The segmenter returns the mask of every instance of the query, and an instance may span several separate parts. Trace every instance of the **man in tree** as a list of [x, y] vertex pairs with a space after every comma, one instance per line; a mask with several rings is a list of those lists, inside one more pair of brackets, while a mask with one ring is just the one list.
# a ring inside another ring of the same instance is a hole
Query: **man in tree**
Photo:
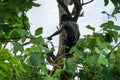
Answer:
[[65, 54], [66, 52], [65, 57], [67, 58], [73, 55], [69, 54], [70, 49], [75, 45], [78, 40], [80, 35], [78, 23], [77, 25], [76, 23], [71, 21], [71, 16], [70, 18], [67, 14], [63, 14], [61, 17], [60, 29], [51, 35], [52, 36], [47, 37], [48, 40], [52, 40], [52, 37], [57, 35], [60, 34], [64, 29], [66, 33], [66, 39], [64, 41], [63, 45], [67, 46], [65, 48]]

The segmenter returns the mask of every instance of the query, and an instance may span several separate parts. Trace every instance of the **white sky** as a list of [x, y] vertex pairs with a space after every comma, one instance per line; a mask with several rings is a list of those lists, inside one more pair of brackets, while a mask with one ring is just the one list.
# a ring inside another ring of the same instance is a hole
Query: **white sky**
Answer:
[[[39, 7], [35, 7], [30, 10], [27, 14], [29, 18], [31, 25], [31, 32], [34, 33], [35, 29], [37, 29], [39, 27], [43, 27], [43, 37], [46, 37], [50, 35], [57, 30], [56, 26], [58, 26], [59, 22], [59, 16], [57, 4], [56, 0], [39, 0], [36, 2], [38, 2], [42, 5]], [[104, 7], [104, 5], [103, 0], [93, 0], [95, 1], [91, 3], [84, 6], [83, 9], [85, 14], [84, 17], [79, 18], [78, 23], [80, 27], [81, 38], [83, 35], [90, 34], [91, 32], [91, 31], [86, 29], [85, 27], [86, 25], [90, 25], [96, 28], [96, 32], [97, 31], [101, 28], [98, 27], [104, 22], [106, 22], [108, 17], [100, 12], [105, 11], [109, 12], [107, 13], [112, 13], [113, 9], [113, 8], [112, 4], [111, 4], [106, 7]], [[56, 37], [54, 37], [53, 40], [54, 45], [56, 45], [57, 47], [58, 41], [58, 36]], [[120, 13], [119, 15], [117, 15], [118, 19], [119, 20], [115, 23], [120, 25]], [[116, 19], [111, 18], [114, 20]], [[85, 1], [90, 1], [88, 0], [87, 0]]]

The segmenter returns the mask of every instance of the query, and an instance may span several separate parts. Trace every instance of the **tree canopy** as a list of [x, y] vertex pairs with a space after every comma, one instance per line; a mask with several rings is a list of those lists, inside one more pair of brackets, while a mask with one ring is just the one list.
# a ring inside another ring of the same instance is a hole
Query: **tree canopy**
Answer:
[[[119, 33], [120, 29], [120, 25], [115, 25], [114, 21], [113, 21], [108, 18], [108, 21], [100, 25], [102, 32], [99, 33], [95, 32], [95, 28], [89, 25], [89, 23], [86, 27], [94, 33], [91, 35], [85, 35], [84, 38], [80, 38], [76, 45], [72, 48], [70, 52], [73, 54], [73, 57], [67, 59], [62, 57], [62, 55], [60, 56], [56, 56], [53, 54], [55, 50], [54, 46], [51, 42], [47, 41], [45, 41], [41, 34], [42, 34], [43, 30], [43, 27], [39, 27], [39, 28], [35, 30], [35, 33], [31, 33], [30, 30], [31, 26], [30, 25], [29, 19], [26, 15], [27, 11], [28, 11], [34, 7], [38, 7], [41, 5], [32, 0], [0, 0], [0, 80], [73, 80], [76, 78], [82, 80], [119, 80], [120, 78], [120, 66], [119, 68], [120, 60], [120, 44], [119, 39], [120, 35]], [[107, 6], [111, 1], [114, 7], [114, 10], [112, 14], [110, 14], [105, 11], [101, 12], [104, 14], [108, 14], [106, 15], [109, 16], [116, 18], [115, 15], [120, 13], [120, 0], [104, 0], [104, 6]], [[48, 48], [47, 44], [51, 44], [52, 48]], [[51, 65], [51, 70], [46, 66]], [[10, 47], [7, 46], [10, 44]], [[60, 1], [62, 0], [58, 0], [56, 1]]]

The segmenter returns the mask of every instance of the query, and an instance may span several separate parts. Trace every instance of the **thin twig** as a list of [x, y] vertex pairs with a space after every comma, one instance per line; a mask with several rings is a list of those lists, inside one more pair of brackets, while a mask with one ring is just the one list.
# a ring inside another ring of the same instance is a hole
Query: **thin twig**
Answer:
[[0, 38], [0, 41], [7, 40], [12, 40], [10, 39], [15, 40], [21, 39], [20, 38], [20, 37], [18, 38]]
[[3, 49], [5, 49], [7, 45], [6, 43], [3, 47]]
[[[13, 42], [15, 40], [19, 40], [23, 37], [15, 37], [13, 38], [0, 38], [0, 42]], [[25, 38], [30, 38], [30, 37], [25, 36], [27, 37]], [[32, 39], [33, 38], [31, 38], [31, 39]]]
[[13, 40], [0, 40], [0, 42], [13, 42]]
[[120, 42], [115, 46], [114, 47], [108, 54], [109, 55], [105, 57], [108, 58], [112, 52], [114, 49], [115, 51], [115, 48], [119, 46]]
[[59, 30], [58, 26], [56, 26], [57, 30]]
[[30, 44], [30, 42], [27, 42], [22, 45], [24, 46]]
[[61, 54], [57, 56], [55, 57], [57, 57], [55, 61], [56, 63], [57, 61], [58, 60], [63, 57], [66, 57], [64, 56], [71, 54], [69, 53], [64, 53], [66, 54]]
[[19, 40], [21, 38], [0, 38], [0, 42], [13, 42], [15, 40]]
[[90, 0], [92, 1], [89, 1], [85, 3], [81, 4], [84, 5], [89, 4], [90, 3], [94, 1], [95, 0]]
[[25, 76], [18, 78], [21, 79], [30, 79], [34, 77], [32, 76], [26, 76], [25, 74]]
[[0, 27], [6, 26], [7, 25], [8, 27], [9, 24], [4, 23], [0, 23]]
[[82, 5], [80, 1], [76, 0], [74, 0], [75, 13], [73, 19], [73, 21], [77, 22], [77, 21], [82, 10]]
[[58, 64], [52, 63], [47, 63], [47, 62], [44, 64], [48, 64], [53, 66], [59, 69], [61, 69], [60, 65], [59, 67]]

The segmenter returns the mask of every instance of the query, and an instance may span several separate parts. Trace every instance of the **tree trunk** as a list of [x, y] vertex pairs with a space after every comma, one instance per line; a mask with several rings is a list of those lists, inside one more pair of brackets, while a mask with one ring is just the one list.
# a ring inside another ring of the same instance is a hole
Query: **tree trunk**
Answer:
[[[71, 16], [71, 20], [75, 22], [77, 22], [78, 18], [83, 16], [82, 6], [87, 4], [93, 1], [95, 0], [93, 0], [89, 1], [85, 3], [84, 4], [84, 0], [56, 0], [58, 3], [59, 17], [59, 21], [60, 19], [62, 14], [67, 14], [70, 18]], [[65, 31], [64, 31], [60, 34], [59, 41], [59, 47], [57, 57], [60, 57], [58, 56], [62, 57], [65, 53], [65, 47], [67, 46], [63, 45], [63, 44], [66, 37]], [[66, 71], [68, 70], [64, 70], [60, 76], [60, 80], [70, 80], [71, 77], [72, 79], [72, 75], [71, 74]], [[72, 5], [73, 4], [74, 5], [71, 13], [70, 10], [69, 12], [68, 5]], [[59, 66], [62, 70], [64, 65], [64, 64], [60, 64]]]
[[[66, 37], [66, 34], [64, 30], [60, 35], [59, 38], [59, 43], [58, 56], [64, 55], [65, 53], [65, 47], [67, 46], [63, 45], [63, 44]], [[63, 80], [68, 80], [72, 77], [71, 76], [68, 72], [64, 71], [62, 75], [61, 73], [60, 79]], [[59, 20], [60, 22], [61, 15], [64, 14], [68, 14], [66, 12], [60, 4], [58, 4], [59, 16]], [[66, 8], [69, 4], [70, 0], [63, 0], [63, 2], [66, 6]], [[60, 65], [60, 66], [62, 69], [64, 65]]]
[[[64, 41], [66, 37], [65, 31], [64, 31], [60, 34], [59, 39], [59, 44], [58, 55], [61, 55], [65, 53], [65, 45], [63, 45]], [[60, 19], [62, 14], [68, 14], [66, 12], [60, 4], [58, 4], [59, 16], [59, 21]], [[67, 7], [69, 5], [71, 0], [63, 0], [63, 2]]]

